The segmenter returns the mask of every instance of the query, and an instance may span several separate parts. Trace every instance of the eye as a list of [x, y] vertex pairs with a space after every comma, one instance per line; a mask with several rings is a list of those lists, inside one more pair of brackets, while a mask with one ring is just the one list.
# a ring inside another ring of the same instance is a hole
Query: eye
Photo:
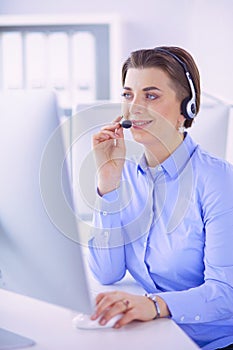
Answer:
[[153, 94], [147, 93], [146, 96], [146, 98], [150, 100], [154, 100], [158, 98], [158, 96]]
[[128, 100], [131, 98], [132, 98], [132, 93], [127, 92], [123, 92], [121, 95], [122, 97]]

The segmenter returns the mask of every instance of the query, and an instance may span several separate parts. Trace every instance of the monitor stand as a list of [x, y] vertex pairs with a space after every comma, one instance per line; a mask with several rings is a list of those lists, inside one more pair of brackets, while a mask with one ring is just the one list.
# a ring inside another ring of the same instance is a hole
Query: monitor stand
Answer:
[[4, 329], [0, 328], [0, 350], [5, 350], [18, 349], [28, 347], [35, 345], [35, 343], [33, 340], [20, 335]]

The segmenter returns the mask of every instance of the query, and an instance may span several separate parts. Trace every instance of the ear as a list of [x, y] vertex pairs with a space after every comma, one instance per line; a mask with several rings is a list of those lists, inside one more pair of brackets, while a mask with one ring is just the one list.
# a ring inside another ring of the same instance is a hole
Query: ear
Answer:
[[181, 113], [177, 119], [177, 127], [179, 127], [184, 124], [185, 118]]

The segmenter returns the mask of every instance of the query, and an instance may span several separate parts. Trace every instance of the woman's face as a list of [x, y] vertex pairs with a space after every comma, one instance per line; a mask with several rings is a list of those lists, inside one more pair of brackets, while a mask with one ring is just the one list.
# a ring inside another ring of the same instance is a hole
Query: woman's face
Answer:
[[180, 101], [176, 98], [176, 93], [172, 87], [172, 82], [168, 75], [159, 68], [130, 68], [127, 72], [122, 95], [123, 97], [123, 113], [124, 117], [132, 121], [132, 126], [131, 131], [135, 140], [143, 144], [154, 144], [156, 141], [165, 142], [173, 137], [177, 137], [178, 128], [184, 119], [180, 111]]

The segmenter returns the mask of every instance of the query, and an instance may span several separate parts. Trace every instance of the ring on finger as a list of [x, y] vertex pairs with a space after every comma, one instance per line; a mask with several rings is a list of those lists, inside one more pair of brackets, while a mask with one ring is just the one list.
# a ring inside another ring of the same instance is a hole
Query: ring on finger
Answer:
[[130, 304], [129, 300], [125, 299], [123, 299], [120, 301], [124, 304], [125, 308], [125, 312], [124, 310], [125, 313], [129, 307], [129, 302]]

